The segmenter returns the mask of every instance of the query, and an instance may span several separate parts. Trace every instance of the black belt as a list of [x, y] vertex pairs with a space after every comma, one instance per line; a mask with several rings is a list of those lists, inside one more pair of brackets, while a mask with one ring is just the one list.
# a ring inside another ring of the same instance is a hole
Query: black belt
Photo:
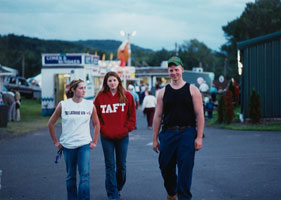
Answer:
[[194, 128], [194, 126], [188, 125], [186, 126], [163, 126], [163, 130], [169, 129], [170, 130], [182, 130], [186, 128]]

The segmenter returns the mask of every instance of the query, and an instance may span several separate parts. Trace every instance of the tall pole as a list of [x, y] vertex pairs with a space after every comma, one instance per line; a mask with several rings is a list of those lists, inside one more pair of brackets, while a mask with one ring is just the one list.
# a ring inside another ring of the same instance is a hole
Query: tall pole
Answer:
[[176, 41], [175, 46], [175, 55], [178, 56], [178, 46]]
[[131, 49], [130, 38], [130, 34], [132, 33], [127, 33], [127, 37], [129, 48], [129, 56], [130, 54], [128, 61], [128, 66], [131, 66]]
[[24, 77], [25, 73], [25, 56], [23, 52], [22, 59], [22, 77]]
[[227, 58], [225, 58], [224, 63], [224, 76], [226, 79], [227, 71]]

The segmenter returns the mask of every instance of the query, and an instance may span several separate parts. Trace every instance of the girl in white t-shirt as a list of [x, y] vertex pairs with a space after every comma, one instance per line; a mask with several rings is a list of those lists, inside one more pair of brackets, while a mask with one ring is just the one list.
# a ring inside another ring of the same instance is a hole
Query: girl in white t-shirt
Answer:
[[[67, 191], [67, 199], [90, 199], [89, 175], [90, 165], [90, 150], [96, 147], [100, 131], [100, 125], [95, 106], [92, 101], [82, 99], [85, 95], [85, 84], [83, 80], [79, 79], [80, 80], [74, 80], [69, 84], [69, 88], [66, 95], [67, 95], [68, 99], [59, 103], [55, 111], [51, 117], [48, 123], [49, 132], [53, 142], [56, 147], [63, 150], [66, 166], [67, 175], [66, 179]], [[62, 119], [62, 133], [58, 142], [56, 136], [54, 126], [60, 116]], [[90, 132], [90, 123], [91, 119], [94, 126], [94, 139], [92, 139]], [[79, 170], [80, 182], [77, 190], [76, 177], [77, 165]]]

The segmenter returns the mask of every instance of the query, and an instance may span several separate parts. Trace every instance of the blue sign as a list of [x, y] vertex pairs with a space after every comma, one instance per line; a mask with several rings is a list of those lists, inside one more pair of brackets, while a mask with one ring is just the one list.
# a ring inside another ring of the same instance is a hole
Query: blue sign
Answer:
[[45, 55], [44, 59], [45, 63], [45, 65], [55, 65], [53, 64], [60, 65], [69, 65], [82, 64], [82, 56], [80, 55]]
[[85, 64], [89, 64], [98, 65], [99, 57], [97, 56], [92, 56], [88, 55], [90, 56], [85, 56]]

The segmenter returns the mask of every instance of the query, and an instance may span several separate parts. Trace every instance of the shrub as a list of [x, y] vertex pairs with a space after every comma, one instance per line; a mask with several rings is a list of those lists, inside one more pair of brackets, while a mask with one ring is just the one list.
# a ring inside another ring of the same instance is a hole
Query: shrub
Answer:
[[224, 121], [228, 124], [230, 124], [232, 121], [234, 117], [234, 111], [233, 98], [233, 94], [231, 90], [229, 89], [228, 88], [224, 96], [225, 109], [224, 116]]
[[224, 111], [225, 107], [224, 100], [224, 95], [220, 95], [222, 96], [219, 96], [218, 103], [217, 114], [218, 112], [218, 123], [222, 123], [224, 120]]
[[261, 106], [260, 95], [254, 90], [256, 89], [252, 89], [252, 92], [250, 97], [249, 106], [249, 116], [251, 120], [252, 123], [259, 123], [261, 120]]

